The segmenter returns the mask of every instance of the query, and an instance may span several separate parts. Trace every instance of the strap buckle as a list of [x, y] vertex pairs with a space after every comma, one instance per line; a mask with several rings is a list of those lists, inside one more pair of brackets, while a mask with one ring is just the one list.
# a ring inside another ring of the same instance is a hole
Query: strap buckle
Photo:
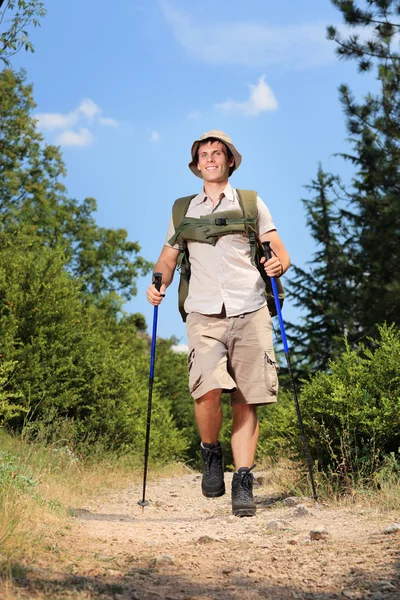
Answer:
[[220, 226], [226, 226], [228, 223], [228, 219], [226, 218], [216, 218], [215, 221], [215, 225]]

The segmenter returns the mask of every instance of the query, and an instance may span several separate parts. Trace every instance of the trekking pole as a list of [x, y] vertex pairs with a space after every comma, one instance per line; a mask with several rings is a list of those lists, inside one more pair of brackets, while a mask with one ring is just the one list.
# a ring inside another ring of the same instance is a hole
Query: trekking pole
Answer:
[[[144, 464], [143, 487], [142, 499], [137, 502], [142, 508], [142, 513], [144, 508], [144, 507], [149, 505], [149, 502], [145, 500], [147, 473], [149, 449], [151, 417], [152, 401], [152, 395], [154, 375], [154, 368], [156, 344], [157, 321], [158, 317], [158, 306], [154, 306], [152, 338], [150, 363], [149, 382], [148, 404], [147, 413], [146, 437], [145, 440]], [[154, 285], [157, 290], [160, 291], [162, 280], [162, 273], [157, 272], [153, 273]]]
[[[274, 277], [270, 277], [280, 328], [285, 355], [292, 386], [295, 405], [300, 431], [304, 454], [306, 459], [313, 494], [313, 498], [317, 503], [318, 499], [313, 474], [312, 463], [308, 447], [307, 440], [304, 429], [294, 378], [292, 370], [288, 345], [281, 310], [276, 282]], [[266, 260], [272, 259], [272, 255], [269, 241], [263, 242], [264, 252]]]

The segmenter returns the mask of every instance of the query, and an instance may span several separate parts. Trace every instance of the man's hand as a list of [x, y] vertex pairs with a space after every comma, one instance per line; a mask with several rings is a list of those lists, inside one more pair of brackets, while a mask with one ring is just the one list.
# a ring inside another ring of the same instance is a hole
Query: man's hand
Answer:
[[267, 261], [265, 257], [261, 257], [260, 261], [264, 266], [264, 270], [269, 277], [276, 277], [274, 278], [280, 277], [283, 273], [283, 267], [278, 257], [274, 256]]
[[162, 284], [159, 292], [156, 288], [154, 284], [151, 284], [148, 288], [146, 293], [147, 299], [149, 303], [155, 306], [157, 306], [162, 302], [163, 298], [165, 295], [166, 285]]

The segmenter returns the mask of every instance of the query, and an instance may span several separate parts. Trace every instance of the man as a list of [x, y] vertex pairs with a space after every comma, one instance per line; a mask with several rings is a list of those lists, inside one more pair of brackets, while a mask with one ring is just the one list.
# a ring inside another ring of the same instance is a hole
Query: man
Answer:
[[[258, 438], [257, 406], [277, 401], [277, 368], [272, 343], [272, 322], [265, 298], [265, 284], [257, 268], [252, 261], [248, 231], [244, 225], [237, 225], [238, 232], [228, 230], [232, 215], [239, 216], [235, 223], [243, 222], [243, 212], [239, 194], [229, 185], [229, 177], [240, 165], [242, 158], [229, 137], [221, 131], [214, 130], [202, 135], [192, 146], [189, 167], [194, 174], [203, 180], [203, 190], [189, 201], [185, 225], [193, 232], [193, 224], [204, 238], [200, 241], [197, 233], [187, 235], [185, 242], [189, 255], [191, 273], [188, 294], [184, 304], [184, 312], [187, 316], [187, 330], [189, 350], [189, 387], [195, 402], [195, 416], [201, 439], [201, 454], [203, 462], [202, 493], [208, 497], [218, 497], [225, 493], [222, 451], [218, 438], [222, 422], [221, 395], [223, 391], [230, 391], [233, 415], [231, 445], [236, 470], [232, 480], [232, 513], [238, 516], [252, 516], [257, 511], [253, 496], [253, 464]], [[269, 277], [280, 277], [289, 267], [290, 259], [277, 232], [268, 209], [261, 199], [257, 197], [256, 233], [260, 242], [269, 241], [273, 257], [267, 261], [262, 257], [263, 268]], [[171, 283], [183, 243], [178, 244], [181, 228], [177, 231], [171, 218], [165, 244], [155, 267], [155, 272], [162, 272], [162, 285], [159, 292], [151, 284], [147, 291], [148, 301], [155, 306], [160, 304], [167, 288]], [[215, 226], [225, 225], [225, 233], [209, 242], [210, 227], [201, 225], [203, 219], [215, 215]]]

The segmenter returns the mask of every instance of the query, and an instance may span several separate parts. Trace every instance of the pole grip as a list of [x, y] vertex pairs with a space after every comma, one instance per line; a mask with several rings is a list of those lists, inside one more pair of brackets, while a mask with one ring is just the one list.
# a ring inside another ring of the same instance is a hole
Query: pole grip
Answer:
[[272, 254], [269, 241], [266, 241], [262, 243], [262, 244], [264, 248], [264, 255], [267, 261], [268, 260], [272, 258]]
[[158, 272], [154, 272], [153, 275], [153, 283], [157, 291], [160, 291], [162, 283], [162, 273]]

